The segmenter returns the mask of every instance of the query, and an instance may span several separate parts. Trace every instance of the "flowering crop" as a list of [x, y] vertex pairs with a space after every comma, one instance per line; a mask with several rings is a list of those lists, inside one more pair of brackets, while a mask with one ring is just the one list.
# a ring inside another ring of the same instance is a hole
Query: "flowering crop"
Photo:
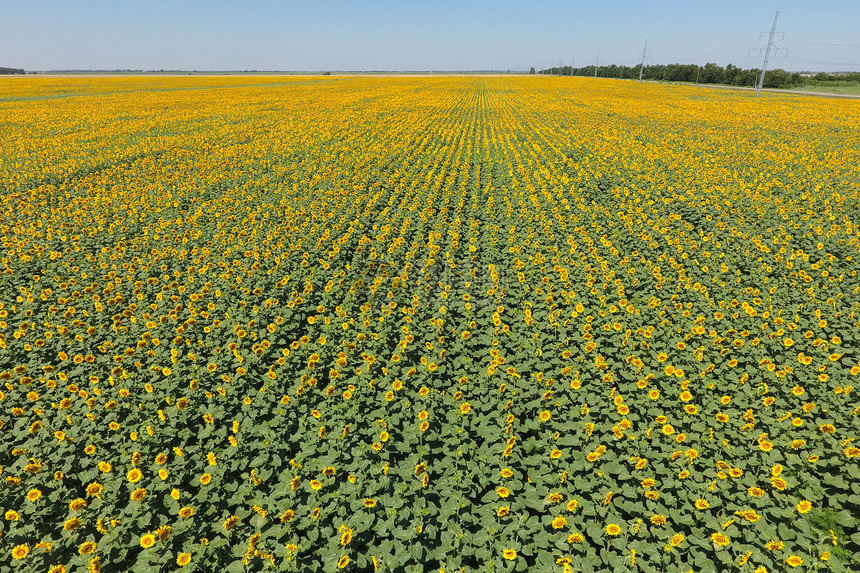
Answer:
[[0, 383], [0, 570], [262, 570], [332, 571], [471, 570], [788, 570], [802, 565], [839, 571], [857, 568], [860, 551], [860, 403], [854, 384], [860, 371], [860, 103], [569, 78], [194, 78], [0, 79]]

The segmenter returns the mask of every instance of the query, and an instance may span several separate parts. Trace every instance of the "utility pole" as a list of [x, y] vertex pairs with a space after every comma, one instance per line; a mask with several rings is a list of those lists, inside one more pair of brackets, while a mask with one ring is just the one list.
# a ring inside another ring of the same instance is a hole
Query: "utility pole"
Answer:
[[572, 55], [571, 64], [571, 74], [570, 72], [571, 77], [572, 77], [574, 73], [573, 70], [575, 62], [575, 55], [576, 54]]
[[640, 85], [642, 82], [643, 72], [644, 68], [644, 64], [646, 55], [647, 43], [647, 38], [645, 41], [642, 54], [642, 59], [640, 64], [639, 81]]
[[[762, 68], [760, 73], [757, 77], [754, 85], [756, 88], [756, 96], [760, 95], [764, 80], [771, 52], [774, 52], [773, 56], [787, 56], [788, 50], [780, 48], [774, 44], [774, 38], [776, 34], [782, 34], [781, 32], [777, 32], [776, 29], [779, 11], [777, 11], [774, 18], [772, 27], [769, 34], [767, 46], [763, 48], [749, 50], [748, 56], [752, 56], [752, 52], [757, 51], [759, 56], [764, 52], [764, 56]], [[765, 33], [762, 33], [759, 39], [761, 40]], [[784, 36], [783, 34], [780, 41]]]
[[596, 79], [597, 77], [597, 73], [599, 65], [599, 55], [600, 49], [598, 48], [596, 61], [595, 68], [594, 78]]
[[759, 96], [762, 88], [764, 79], [771, 50], [772, 47], [775, 47], [773, 43], [775, 32], [776, 34], [776, 29], [779, 11], [777, 11], [774, 18], [767, 45], [765, 49], [765, 53], [761, 73], [756, 88], [756, 96]]

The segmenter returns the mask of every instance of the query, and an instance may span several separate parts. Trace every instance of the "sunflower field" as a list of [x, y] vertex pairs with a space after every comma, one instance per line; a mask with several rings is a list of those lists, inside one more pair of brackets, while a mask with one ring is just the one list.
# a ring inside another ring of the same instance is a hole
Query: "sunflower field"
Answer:
[[860, 268], [860, 102], [578, 78], [516, 77], [295, 77], [212, 77], [8, 78], [0, 81], [0, 571], [565, 571], [697, 572], [856, 571], [860, 566]]

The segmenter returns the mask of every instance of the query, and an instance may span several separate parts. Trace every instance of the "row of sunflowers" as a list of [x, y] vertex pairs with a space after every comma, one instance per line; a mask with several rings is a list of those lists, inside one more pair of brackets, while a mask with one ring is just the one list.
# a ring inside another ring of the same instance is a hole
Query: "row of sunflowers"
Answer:
[[574, 78], [167, 77], [163, 78], [25, 78], [0, 82], [0, 229], [3, 241], [0, 292], [0, 571], [526, 571], [847, 571], [860, 567], [860, 399], [853, 385], [860, 380], [860, 103]]

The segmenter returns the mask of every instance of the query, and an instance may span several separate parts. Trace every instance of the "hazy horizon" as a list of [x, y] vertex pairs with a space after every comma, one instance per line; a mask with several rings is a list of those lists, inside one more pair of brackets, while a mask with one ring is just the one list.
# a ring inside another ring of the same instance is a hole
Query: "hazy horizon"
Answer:
[[860, 71], [860, 42], [856, 37], [860, 3], [843, 0], [829, 1], [822, 10], [800, 0], [713, 3], [664, 0], [648, 3], [611, 2], [543, 2], [540, 7], [522, 1], [407, 3], [375, 0], [359, 3], [332, 0], [310, 4], [254, 0], [241, 4], [192, 0], [180, 4], [159, 0], [141, 6], [90, 0], [72, 3], [53, 0], [36, 0], [24, 3], [3, 2], [0, 29], [0, 66], [36, 71], [86, 70], [277, 71], [522, 71], [574, 64], [575, 68], [594, 64], [600, 50], [600, 64], [638, 65], [644, 42], [648, 41], [646, 64], [732, 64], [745, 68], [760, 68], [762, 59], [756, 49], [764, 47], [776, 10], [780, 10], [776, 45], [789, 50], [787, 56], [772, 55], [768, 67], [797, 71]]

